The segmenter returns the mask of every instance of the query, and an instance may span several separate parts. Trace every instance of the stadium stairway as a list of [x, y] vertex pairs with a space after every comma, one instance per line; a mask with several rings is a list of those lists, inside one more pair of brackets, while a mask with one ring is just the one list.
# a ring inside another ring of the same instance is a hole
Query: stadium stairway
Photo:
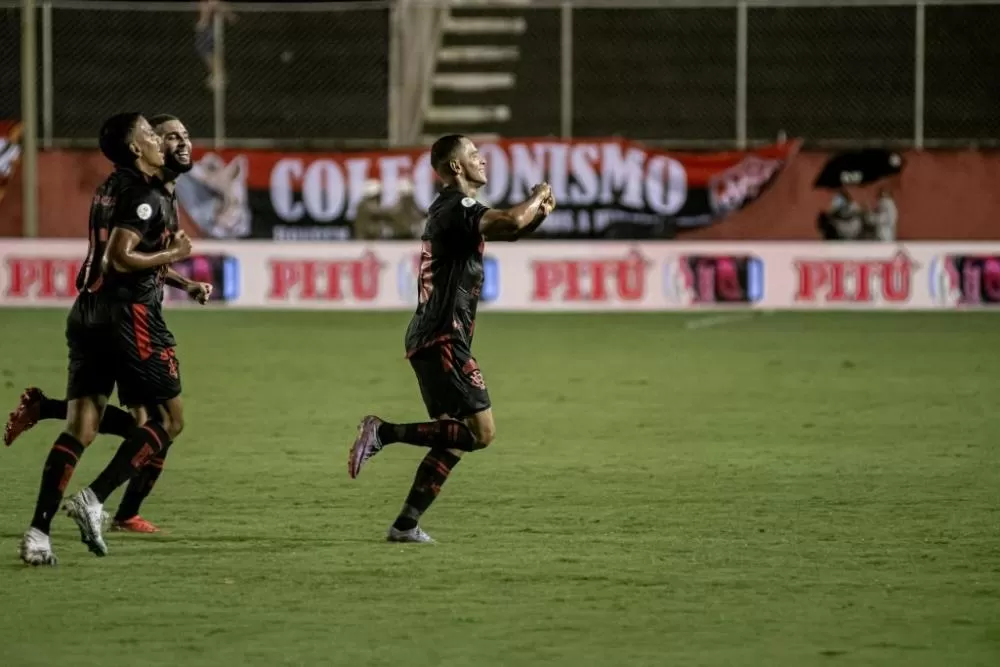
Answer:
[[522, 53], [522, 41], [527, 29], [526, 8], [531, 0], [491, 0], [488, 4], [471, 0], [454, 0], [444, 22], [432, 77], [429, 99], [424, 109], [423, 140], [429, 142], [442, 133], [460, 132], [478, 139], [492, 139], [507, 133], [512, 116], [510, 98], [517, 87], [517, 65]]

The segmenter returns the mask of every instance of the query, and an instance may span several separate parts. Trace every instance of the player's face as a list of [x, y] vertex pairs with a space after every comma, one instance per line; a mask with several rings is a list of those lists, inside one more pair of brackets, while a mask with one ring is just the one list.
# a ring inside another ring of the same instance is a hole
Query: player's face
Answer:
[[460, 163], [466, 179], [471, 183], [478, 186], [482, 186], [487, 183], [486, 170], [486, 162], [479, 152], [476, 146], [469, 140], [465, 138], [460, 154]]
[[163, 150], [166, 168], [176, 174], [182, 174], [190, 171], [193, 165], [191, 152], [192, 144], [186, 127], [179, 121], [172, 120], [164, 123], [156, 128], [163, 142]]
[[153, 130], [149, 123], [144, 117], [140, 117], [133, 130], [130, 147], [140, 160], [153, 167], [162, 167], [164, 163], [164, 157], [160, 138]]

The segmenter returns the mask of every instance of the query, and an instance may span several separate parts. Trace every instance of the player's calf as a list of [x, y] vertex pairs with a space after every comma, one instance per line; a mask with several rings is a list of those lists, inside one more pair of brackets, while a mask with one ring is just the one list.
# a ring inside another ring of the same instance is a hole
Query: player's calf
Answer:
[[358, 428], [358, 435], [349, 453], [349, 473], [352, 478], [356, 478], [364, 464], [389, 444], [401, 443], [453, 452], [457, 459], [462, 453], [482, 450], [491, 443], [495, 435], [492, 416], [488, 410], [469, 418], [468, 423], [445, 416], [430, 422], [395, 424], [370, 415], [364, 418]]
[[383, 445], [402, 443], [424, 447], [453, 449], [465, 452], [475, 451], [485, 448], [492, 441], [493, 433], [486, 431], [476, 432], [467, 423], [449, 418], [443, 418], [428, 422], [399, 424], [384, 422], [378, 428], [379, 439]]
[[[414, 533], [418, 528], [419, 520], [439, 495], [444, 484], [461, 459], [460, 455], [444, 449], [432, 449], [420, 463], [411, 487], [400, 513], [392, 526], [390, 537], [394, 534], [399, 535]], [[389, 541], [406, 541], [423, 542], [428, 540], [391, 540]]]
[[52, 521], [63, 499], [63, 495], [86, 448], [96, 435], [105, 399], [99, 396], [76, 399], [70, 402], [69, 415], [65, 431], [56, 438], [47, 457], [43, 471], [38, 495], [30, 527], [44, 535], [49, 535]]

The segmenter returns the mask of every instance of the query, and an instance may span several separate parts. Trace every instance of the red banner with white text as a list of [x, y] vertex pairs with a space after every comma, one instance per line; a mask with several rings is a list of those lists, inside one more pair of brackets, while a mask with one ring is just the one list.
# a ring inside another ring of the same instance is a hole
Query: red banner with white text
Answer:
[[[534, 184], [544, 181], [551, 183], [560, 206], [539, 231], [539, 238], [670, 238], [680, 230], [710, 225], [749, 205], [773, 182], [798, 148], [796, 141], [745, 152], [674, 153], [623, 140], [510, 140], [482, 143], [478, 147], [487, 164], [488, 181], [479, 194], [484, 202], [494, 207], [508, 207], [527, 198]], [[431, 170], [428, 148], [393, 151], [329, 153], [195, 149], [195, 167], [177, 181], [177, 192], [187, 230], [198, 237], [226, 239], [329, 240], [418, 237], [424, 213], [441, 185]], [[68, 221], [83, 221], [86, 209], [76, 192], [95, 188], [110, 168], [97, 151], [90, 153], [54, 152], [41, 155], [42, 192], [59, 196], [60, 217]], [[40, 228], [50, 236], [49, 210], [43, 210]], [[362, 208], [368, 213], [365, 231], [360, 234], [358, 219]], [[392, 216], [411, 214], [410, 223], [392, 224]]]
[[[869, 184], [848, 184], [837, 190], [816, 186], [817, 177], [839, 153], [798, 151], [796, 142], [750, 152], [693, 154], [656, 151], [627, 141], [591, 141], [525, 140], [482, 144], [490, 181], [480, 194], [486, 202], [499, 207], [525, 196], [533, 183], [547, 179], [555, 188], [560, 207], [540, 229], [538, 238], [559, 239], [589, 238], [638, 240], [675, 237], [684, 241], [820, 241], [819, 223], [825, 213], [846, 202], [865, 222], [890, 195], [895, 212], [890, 238], [902, 241], [1000, 241], [1000, 151], [903, 151], [905, 166], [900, 174]], [[346, 153], [297, 153], [231, 150], [216, 152], [197, 150], [197, 166], [178, 183], [183, 228], [194, 238], [296, 240], [376, 240], [414, 237], [420, 230], [425, 208], [436, 192], [426, 150]], [[93, 193], [110, 169], [98, 151], [53, 151], [39, 152], [38, 229], [42, 237], [85, 237], [87, 213]], [[17, 124], [0, 126], [0, 238], [22, 235], [22, 193]]]

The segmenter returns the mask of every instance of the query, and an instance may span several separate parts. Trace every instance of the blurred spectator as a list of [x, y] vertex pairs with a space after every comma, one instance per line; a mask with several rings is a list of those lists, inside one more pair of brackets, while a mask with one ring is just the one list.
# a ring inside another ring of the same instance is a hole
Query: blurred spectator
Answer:
[[422, 232], [422, 227], [426, 216], [416, 203], [412, 183], [405, 179], [399, 182], [399, 197], [395, 205], [390, 207], [383, 207], [381, 203], [382, 195], [382, 183], [375, 178], [366, 182], [361, 201], [360, 200], [354, 222], [354, 238], [361, 240], [410, 239], [418, 238]]
[[403, 179], [399, 185], [399, 198], [396, 204], [389, 212], [392, 238], [403, 239], [410, 239], [419, 238], [422, 233], [426, 215], [416, 203], [413, 184], [409, 180]]
[[879, 192], [877, 203], [873, 209], [868, 213], [866, 221], [872, 239], [883, 242], [892, 242], [896, 240], [896, 235], [898, 219], [898, 210], [890, 191], [886, 188], [882, 188]]
[[383, 224], [387, 216], [381, 205], [381, 193], [382, 189], [380, 181], [371, 178], [365, 184], [361, 200], [359, 201], [354, 221], [354, 238], [360, 240], [377, 240], [382, 238], [382, 232]]
[[819, 213], [818, 227], [825, 240], [857, 240], [861, 238], [864, 226], [864, 218], [862, 209], [852, 198], [847, 189], [843, 188], [835, 194], [827, 211]]
[[200, 0], [199, 7], [199, 16], [195, 28], [195, 44], [196, 50], [208, 69], [209, 75], [206, 81], [207, 88], [214, 90], [215, 86], [221, 83], [222, 73], [216, 72], [214, 32], [214, 20], [216, 15], [231, 23], [237, 20], [235, 14], [219, 0]]

